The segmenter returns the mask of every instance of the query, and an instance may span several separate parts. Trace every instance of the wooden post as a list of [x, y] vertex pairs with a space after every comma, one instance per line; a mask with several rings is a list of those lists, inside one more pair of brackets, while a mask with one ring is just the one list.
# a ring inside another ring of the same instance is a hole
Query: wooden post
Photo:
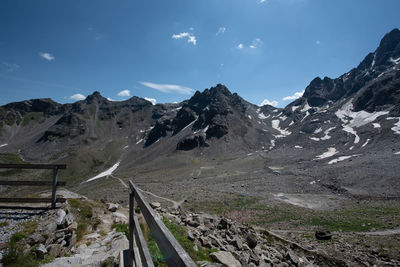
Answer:
[[51, 206], [52, 208], [56, 208], [56, 193], [57, 181], [58, 167], [55, 167], [53, 170], [53, 175], [52, 192], [52, 202]]
[[134, 196], [132, 191], [129, 195], [129, 262], [129, 266], [135, 266], [133, 265], [134, 259], [134, 249], [133, 245], [134, 241], [134, 223], [133, 219], [134, 213]]

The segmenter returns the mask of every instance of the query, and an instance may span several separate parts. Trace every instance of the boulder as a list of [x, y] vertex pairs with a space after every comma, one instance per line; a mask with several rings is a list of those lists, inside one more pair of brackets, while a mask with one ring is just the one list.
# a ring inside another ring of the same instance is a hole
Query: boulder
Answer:
[[38, 258], [43, 259], [44, 259], [45, 256], [48, 252], [46, 248], [43, 244], [39, 244], [39, 245], [35, 250], [35, 252]]
[[242, 267], [241, 263], [237, 260], [234, 257], [230, 252], [224, 251], [220, 251], [212, 253], [211, 252], [210, 256], [215, 262], [223, 264], [222, 265], [222, 266], [233, 267]]
[[66, 214], [66, 213], [63, 209], [59, 209], [56, 214], [57, 216], [55, 220], [55, 221], [57, 225], [58, 226], [59, 226], [63, 225]]
[[154, 202], [150, 203], [150, 206], [154, 209], [159, 209], [161, 206], [162, 205], [158, 202]]
[[320, 230], [315, 232], [315, 237], [319, 240], [330, 240], [332, 237], [332, 235], [330, 231]]
[[250, 233], [248, 234], [247, 234], [246, 238], [246, 242], [248, 245], [250, 249], [252, 249], [256, 247], [257, 245], [257, 240], [256, 236]]
[[111, 212], [115, 212], [118, 208], [118, 204], [110, 203], [108, 205], [108, 210]]
[[60, 256], [62, 251], [62, 248], [60, 244], [52, 244], [50, 245], [46, 248], [48, 251], [49, 256], [56, 257]]

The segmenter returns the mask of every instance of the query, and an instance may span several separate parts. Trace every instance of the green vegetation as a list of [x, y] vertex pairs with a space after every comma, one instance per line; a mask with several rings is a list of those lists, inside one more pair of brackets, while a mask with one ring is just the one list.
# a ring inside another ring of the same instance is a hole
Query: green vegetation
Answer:
[[42, 116], [42, 113], [40, 112], [29, 112], [24, 115], [22, 123], [22, 126], [27, 126], [31, 121], [35, 122], [39, 122]]
[[0, 227], [4, 227], [9, 225], [10, 224], [6, 221], [0, 223]]
[[126, 236], [129, 240], [129, 225], [125, 223], [121, 223], [117, 224], [113, 224], [112, 227], [112, 228], [116, 230], [116, 232], [120, 232], [125, 233]]
[[100, 219], [94, 216], [93, 207], [94, 209], [94, 204], [91, 202], [87, 200], [81, 199], [69, 199], [68, 201], [72, 208], [74, 214], [78, 214], [77, 223], [78, 223], [77, 232], [76, 230], [77, 237], [77, 241], [80, 241], [84, 235], [88, 233], [89, 226], [91, 226], [94, 231], [101, 222], [102, 221]]
[[[190, 256], [194, 261], [211, 261], [210, 256], [209, 258], [210, 253], [215, 252], [215, 249], [209, 249], [198, 247], [198, 252], [194, 248], [194, 243], [188, 239], [187, 234], [185, 228], [167, 220], [163, 217], [163, 222], [168, 229], [182, 247]], [[151, 234], [149, 229], [147, 225], [141, 224], [141, 228], [151, 255], [155, 266], [167, 266], [165, 262], [164, 258], [154, 238]]]
[[36, 229], [38, 225], [37, 221], [29, 221], [21, 224], [23, 230], [19, 232], [12, 235], [9, 243], [7, 253], [3, 257], [1, 261], [4, 267], [35, 267], [45, 263], [51, 262], [53, 259], [53, 257], [47, 256], [43, 259], [38, 258], [34, 252], [36, 247], [32, 247], [29, 251], [24, 251], [25, 242], [24, 241], [28, 235], [32, 234]]
[[283, 225], [288, 229], [295, 229], [299, 227], [311, 229], [320, 228], [332, 231], [353, 232], [364, 232], [373, 229], [391, 229], [396, 222], [400, 221], [400, 205], [397, 201], [352, 202], [341, 203], [340, 209], [330, 210], [314, 210], [291, 205], [286, 203], [278, 202], [266, 202], [260, 199], [236, 195], [225, 195], [225, 199], [219, 202], [215, 201], [210, 201], [191, 203], [188, 208], [197, 212], [202, 211], [223, 215], [227, 217], [241, 222], [274, 228], [276, 226]]

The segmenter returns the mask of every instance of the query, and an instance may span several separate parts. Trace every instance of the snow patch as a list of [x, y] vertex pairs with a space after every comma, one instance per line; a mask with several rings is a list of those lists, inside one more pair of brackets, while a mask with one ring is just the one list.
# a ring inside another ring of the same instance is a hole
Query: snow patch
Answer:
[[330, 164], [335, 164], [342, 161], [346, 160], [353, 157], [359, 156], [361, 154], [355, 154], [357, 155], [342, 156], [332, 160], [327, 163]]
[[303, 112], [305, 112], [311, 109], [311, 108], [308, 103], [307, 101], [306, 101], [303, 107], [300, 111]]
[[369, 143], [370, 139], [365, 140], [367, 141], [361, 146], [364, 147]]
[[140, 142], [144, 141], [144, 138], [141, 139], [135, 143], [137, 144], [142, 143]]
[[292, 112], [293, 112], [299, 108], [301, 106], [292, 106]]
[[397, 65], [398, 64], [400, 63], [400, 57], [396, 59], [393, 59], [392, 57], [388, 60], [391, 62]]
[[318, 134], [318, 133], [322, 132], [322, 128], [321, 127], [317, 129], [314, 131], [314, 134]]
[[7, 146], [9, 144], [2, 144], [1, 143], [0, 148], [3, 147]]
[[397, 155], [400, 155], [400, 151], [396, 152], [393, 154]]
[[124, 150], [130, 147], [127, 145], [124, 147], [123, 148]]
[[315, 157], [318, 159], [322, 159], [326, 158], [331, 157], [339, 152], [335, 149], [337, 148], [330, 147], [329, 149], [328, 147], [328, 151], [318, 156]]
[[293, 147], [297, 149], [302, 149], [304, 147], [296, 145]]
[[270, 150], [275, 147], [275, 141], [273, 138], [270, 142], [271, 144], [269, 148]]
[[292, 122], [288, 125], [291, 126], [294, 124], [294, 121], [290, 121]]
[[[310, 137], [310, 139], [316, 141], [327, 140], [331, 139], [331, 136], [329, 135], [330, 131], [331, 131], [337, 127], [332, 127], [330, 128], [329, 128], [326, 130], [324, 132], [325, 135], [324, 136], [320, 138], [314, 137]], [[317, 130], [319, 130], [318, 128]]]
[[89, 179], [85, 182], [88, 182], [104, 177], [112, 175], [112, 174], [118, 167], [120, 163], [120, 161], [118, 162], [112, 166], [112, 167], [105, 171], [92, 178]]
[[342, 127], [343, 125], [343, 130], [355, 136], [354, 143], [358, 143], [360, 139], [353, 127], [360, 127], [374, 121], [379, 117], [385, 115], [389, 113], [388, 111], [382, 111], [370, 113], [365, 111], [353, 112], [353, 104], [351, 103], [352, 99], [345, 103], [342, 108], [335, 112], [335, 115], [343, 122]]
[[279, 127], [280, 121], [278, 120], [272, 120], [272, 128], [273, 128], [277, 130], [281, 133], [282, 137], [290, 135], [292, 133], [289, 131], [286, 130], [288, 129], [282, 129]]
[[262, 119], [266, 119], [270, 117], [270, 115], [266, 116], [261, 112], [259, 113], [258, 114], [258, 118], [264, 120]]
[[381, 125], [378, 123], [372, 123], [373, 127], [376, 128], [381, 128]]
[[398, 122], [394, 124], [394, 126], [390, 129], [393, 130], [396, 134], [400, 134], [400, 118], [396, 118], [398, 119]]
[[248, 117], [251, 121], [252, 117], [249, 115], [248, 116]]

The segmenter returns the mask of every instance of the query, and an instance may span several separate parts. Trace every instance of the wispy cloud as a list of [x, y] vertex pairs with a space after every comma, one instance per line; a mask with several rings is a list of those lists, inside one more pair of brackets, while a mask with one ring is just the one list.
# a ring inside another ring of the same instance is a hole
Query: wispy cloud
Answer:
[[45, 52], [39, 52], [39, 56], [49, 61], [51, 61], [55, 60], [55, 58], [52, 54]]
[[278, 101], [270, 101], [267, 99], [263, 100], [262, 103], [258, 106], [270, 105], [276, 107], [278, 105]]
[[84, 100], [86, 97], [82, 94], [79, 93], [75, 94], [69, 97], [71, 99], [75, 101]]
[[302, 97], [303, 93], [304, 95], [304, 90], [300, 92], [295, 92], [293, 95], [284, 97], [285, 98], [281, 99], [285, 101], [292, 100]]
[[187, 95], [193, 94], [195, 91], [195, 90], [191, 88], [178, 85], [168, 84], [158, 84], [150, 82], [141, 82], [139, 83], [145, 86], [159, 91], [165, 93], [177, 93]]
[[320, 40], [316, 40], [315, 44], [316, 42], [316, 45], [320, 45], [321, 43], [321, 41]]
[[221, 34], [224, 34], [226, 30], [226, 27], [220, 27], [216, 33], [216, 37], [217, 36]]
[[263, 42], [260, 38], [256, 38], [251, 42], [250, 46], [249, 44], [248, 46], [243, 44], [244, 43], [240, 43], [234, 48], [239, 49], [243, 49], [247, 48], [254, 49], [260, 48], [264, 43]]
[[187, 32], [183, 32], [178, 34], [173, 34], [172, 37], [172, 39], [182, 39], [187, 38], [187, 42], [192, 44], [195, 45], [197, 44], [197, 40], [195, 36], [191, 33]]
[[8, 71], [9, 72], [13, 72], [19, 69], [20, 67], [19, 65], [14, 63], [2, 62], [3, 68], [1, 69], [4, 69]]
[[152, 105], [155, 105], [157, 101], [155, 98], [152, 98], [144, 97], [144, 99], [152, 103]]
[[129, 97], [130, 95], [130, 90], [124, 90], [120, 92], [119, 91], [118, 96], [123, 97]]
[[267, 1], [265, 0], [257, 0], [257, 3], [260, 4], [265, 3]]
[[250, 46], [248, 46], [252, 49], [255, 49], [261, 47], [263, 44], [262, 40], [259, 38], [255, 38], [252, 42]]

